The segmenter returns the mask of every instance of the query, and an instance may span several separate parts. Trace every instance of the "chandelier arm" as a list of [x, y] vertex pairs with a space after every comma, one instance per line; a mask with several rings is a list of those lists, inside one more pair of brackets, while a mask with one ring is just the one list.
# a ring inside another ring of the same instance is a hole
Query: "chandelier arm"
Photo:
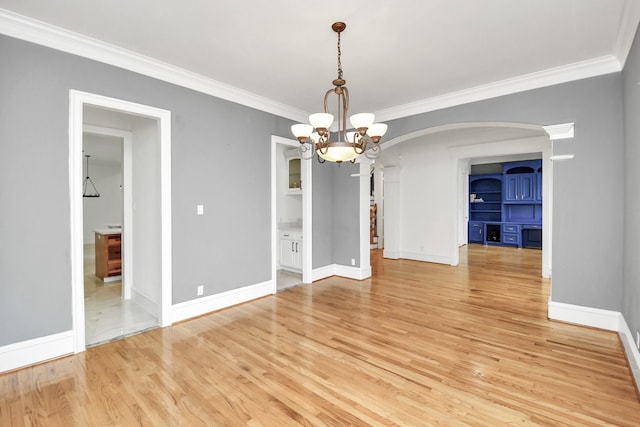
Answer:
[[320, 154], [325, 155], [329, 152], [329, 144], [328, 140], [324, 140], [326, 141], [322, 141], [315, 144], [316, 151]]
[[342, 88], [342, 90], [340, 94], [340, 97], [342, 105], [342, 127], [343, 139], [345, 142], [349, 142], [347, 139], [346, 135], [347, 127], [347, 115], [348, 111], [347, 102], [344, 91], [347, 88]]
[[328, 105], [327, 101], [328, 101], [329, 94], [335, 91], [335, 89], [330, 89], [325, 93], [324, 100], [324, 112], [327, 113], [328, 113]]
[[345, 86], [342, 87], [344, 96], [344, 103], [343, 101], [344, 106], [345, 118], [347, 115], [348, 110], [349, 106], [349, 92], [346, 86]]
[[381, 152], [381, 148], [378, 144], [374, 144], [369, 150], [365, 151], [364, 155], [365, 155], [366, 158], [371, 160], [376, 159], [378, 158]]
[[355, 132], [354, 135], [354, 139], [352, 143], [353, 144], [354, 152], [358, 155], [362, 154], [365, 152], [367, 143], [368, 142], [367, 138], [362, 136], [357, 132]]
[[[304, 143], [306, 144], [301, 144], [298, 148], [298, 152], [301, 158], [305, 160], [308, 160], [312, 158], [315, 152], [316, 151], [311, 148], [313, 147], [312, 143]], [[309, 152], [308, 156], [307, 152]]]

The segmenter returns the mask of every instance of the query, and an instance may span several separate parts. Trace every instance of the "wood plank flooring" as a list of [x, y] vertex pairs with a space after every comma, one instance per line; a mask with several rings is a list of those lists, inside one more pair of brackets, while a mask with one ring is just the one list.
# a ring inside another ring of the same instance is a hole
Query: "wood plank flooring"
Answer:
[[459, 268], [405, 260], [382, 260], [378, 250], [371, 253], [374, 278], [360, 282], [335, 277], [285, 291], [203, 317], [103, 345], [75, 355], [0, 376], [0, 426], [292, 426], [305, 425], [404, 426], [447, 425], [497, 426], [504, 425], [603, 425], [640, 426], [640, 403], [619, 339], [615, 333], [549, 321], [546, 316], [550, 282], [540, 277], [541, 252], [536, 250], [472, 246], [462, 248]]

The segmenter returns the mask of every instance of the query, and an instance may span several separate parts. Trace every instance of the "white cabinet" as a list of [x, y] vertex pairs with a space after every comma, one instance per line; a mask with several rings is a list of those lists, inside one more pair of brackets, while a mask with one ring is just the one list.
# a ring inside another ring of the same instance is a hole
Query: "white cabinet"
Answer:
[[285, 153], [286, 163], [286, 194], [295, 195], [302, 195], [301, 164], [301, 160], [298, 154], [298, 149], [295, 150], [291, 150]]
[[281, 267], [286, 270], [290, 270], [298, 272], [302, 270], [302, 233], [293, 231], [280, 231], [279, 242], [279, 259]]

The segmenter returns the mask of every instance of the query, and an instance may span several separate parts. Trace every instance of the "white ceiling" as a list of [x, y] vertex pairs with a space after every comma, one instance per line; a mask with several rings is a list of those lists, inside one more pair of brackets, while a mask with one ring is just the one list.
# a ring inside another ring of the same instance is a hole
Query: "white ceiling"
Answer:
[[[307, 113], [322, 110], [322, 96], [337, 76], [336, 36], [330, 27], [334, 21], [344, 21], [348, 25], [342, 36], [342, 60], [345, 78], [351, 94], [351, 113], [362, 111], [378, 112], [387, 119], [402, 115], [391, 111], [407, 104], [422, 103], [461, 91], [468, 94], [506, 80], [512, 82], [535, 73], [555, 76], [552, 82], [621, 69], [640, 18], [639, 2], [632, 0], [333, 0], [313, 1], [289, 0], [196, 0], [181, 2], [169, 0], [111, 0], [105, 1], [67, 0], [0, 0], [0, 8], [135, 52]], [[574, 72], [586, 67], [592, 70], [584, 74]]]
[[[90, 164], [102, 164], [119, 165], [122, 163], [123, 153], [123, 142], [122, 138], [100, 135], [89, 133], [83, 133], [83, 155], [90, 155]], [[83, 166], [86, 160], [83, 157]]]

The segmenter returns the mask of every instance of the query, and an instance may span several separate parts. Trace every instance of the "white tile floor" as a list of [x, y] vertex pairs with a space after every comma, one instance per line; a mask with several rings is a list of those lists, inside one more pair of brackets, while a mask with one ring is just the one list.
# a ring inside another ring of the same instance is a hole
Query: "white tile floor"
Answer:
[[295, 286], [302, 284], [302, 274], [290, 272], [285, 270], [277, 270], [277, 290], [279, 291]]
[[158, 327], [158, 319], [131, 300], [124, 300], [121, 295], [122, 285], [121, 281], [105, 283], [95, 276], [95, 245], [89, 244], [84, 247], [84, 258], [85, 324], [85, 337], [87, 347], [115, 340], [130, 335]]

